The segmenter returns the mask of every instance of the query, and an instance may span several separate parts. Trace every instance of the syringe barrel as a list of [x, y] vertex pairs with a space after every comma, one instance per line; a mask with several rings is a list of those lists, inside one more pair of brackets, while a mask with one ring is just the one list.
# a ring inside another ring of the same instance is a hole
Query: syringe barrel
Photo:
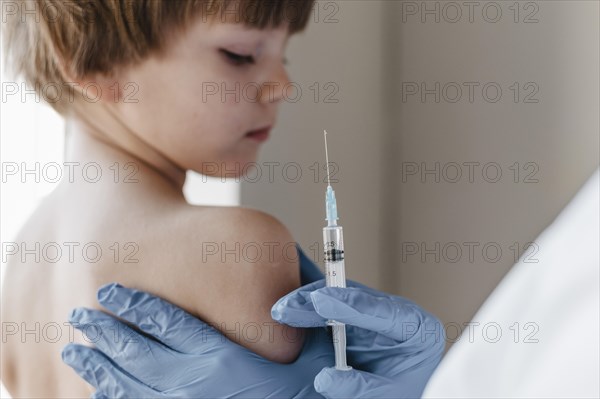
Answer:
[[326, 270], [326, 285], [329, 287], [346, 287], [344, 256], [343, 230], [341, 226], [327, 226], [323, 228], [324, 255], [324, 259]]
[[[327, 226], [323, 228], [324, 252], [324, 256], [326, 271], [326, 285], [329, 287], [346, 287], [344, 253], [343, 230], [341, 226]], [[334, 320], [328, 320], [327, 324], [332, 326], [335, 356], [335, 368], [339, 370], [349, 370], [352, 368], [347, 365], [346, 358], [346, 337], [345, 324]]]

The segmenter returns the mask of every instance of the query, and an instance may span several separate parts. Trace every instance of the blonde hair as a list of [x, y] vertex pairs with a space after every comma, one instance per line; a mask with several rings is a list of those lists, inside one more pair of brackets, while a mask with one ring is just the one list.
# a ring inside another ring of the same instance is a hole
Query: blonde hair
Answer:
[[[68, 98], [73, 98], [73, 87], [65, 76], [84, 77], [93, 74], [109, 75], [117, 68], [134, 64], [142, 60], [152, 52], [161, 52], [171, 34], [183, 31], [192, 20], [199, 17], [214, 19], [225, 16], [233, 7], [239, 17], [236, 21], [255, 28], [277, 27], [288, 21], [290, 34], [304, 29], [310, 16], [314, 0], [17, 0], [3, 3], [3, 26], [4, 46], [9, 66], [17, 73], [22, 74], [28, 84], [60, 113], [64, 113], [68, 108]], [[49, 85], [58, 86], [68, 94], [56, 99], [44, 88]]]

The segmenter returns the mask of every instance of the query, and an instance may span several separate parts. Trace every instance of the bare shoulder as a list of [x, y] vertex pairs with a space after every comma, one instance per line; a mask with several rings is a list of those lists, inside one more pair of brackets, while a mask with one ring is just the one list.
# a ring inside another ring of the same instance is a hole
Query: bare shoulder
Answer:
[[183, 238], [194, 255], [200, 255], [200, 260], [204, 263], [217, 260], [229, 264], [254, 264], [258, 267], [272, 267], [281, 266], [283, 270], [299, 277], [298, 260], [295, 240], [287, 227], [274, 216], [256, 209], [237, 207], [189, 207], [179, 213], [181, 227], [185, 231]]
[[[238, 244], [244, 252], [251, 252], [251, 249], [260, 246], [264, 253], [263, 260], [268, 263], [277, 262], [285, 262], [290, 258], [296, 258], [295, 251], [295, 241], [292, 235], [285, 225], [275, 217], [267, 213], [255, 209], [238, 207], [223, 208], [205, 210], [206, 215], [199, 214], [198, 219], [204, 219], [214, 227], [211, 234], [224, 240]], [[248, 260], [252, 257], [247, 255]]]
[[262, 299], [262, 305], [271, 305], [282, 296], [299, 286], [300, 282], [299, 263], [295, 240], [285, 225], [272, 215], [255, 209], [237, 207], [206, 209], [190, 219], [192, 229], [196, 230], [196, 234], [190, 234], [186, 240], [190, 255], [190, 259], [195, 267], [201, 266], [207, 268], [216, 267], [227, 278], [238, 283], [234, 289], [247, 288], [247, 298]]
[[[300, 283], [299, 262], [295, 242], [291, 233], [278, 219], [264, 212], [248, 208], [232, 207], [186, 207], [171, 215], [164, 225], [167, 230], [161, 235], [171, 242], [163, 247], [173, 249], [156, 255], [163, 259], [162, 264], [168, 263], [157, 272], [161, 277], [153, 283], [160, 282], [160, 291], [177, 304], [226, 333], [229, 338], [268, 359], [285, 363], [294, 360], [298, 354], [303, 342], [300, 332], [274, 322], [270, 315], [271, 306], [282, 296], [299, 287]], [[177, 234], [165, 234], [169, 231], [177, 231]]]

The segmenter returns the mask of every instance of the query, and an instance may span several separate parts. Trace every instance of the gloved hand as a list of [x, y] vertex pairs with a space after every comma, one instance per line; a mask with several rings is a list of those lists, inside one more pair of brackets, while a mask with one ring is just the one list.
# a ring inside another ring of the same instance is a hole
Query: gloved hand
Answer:
[[99, 311], [81, 308], [73, 310], [70, 320], [75, 327], [83, 331], [96, 348], [73, 344], [67, 345], [63, 351], [63, 361], [69, 365], [83, 378], [97, 389], [94, 398], [150, 398], [233, 397], [264, 398], [321, 397], [314, 389], [313, 383], [315, 375], [324, 367], [333, 363], [332, 341], [325, 328], [320, 327], [307, 330], [303, 350], [295, 362], [288, 364], [279, 364], [267, 360], [224, 337], [221, 333], [179, 308], [155, 296], [115, 284], [111, 284], [101, 288], [98, 293], [99, 303], [109, 311], [130, 323], [155, 340], [141, 334], [107, 314]]
[[326, 325], [326, 320], [330, 319], [346, 323], [348, 364], [354, 368], [349, 371], [339, 371], [332, 367], [324, 368], [315, 378], [315, 389], [328, 398], [420, 398], [427, 382], [441, 359], [445, 342], [443, 326], [438, 320], [407, 299], [386, 294], [351, 281], [346, 282], [349, 288], [338, 288], [326, 287], [322, 279], [296, 290], [280, 299], [272, 308], [272, 318], [280, 322], [300, 327], [305, 326]]

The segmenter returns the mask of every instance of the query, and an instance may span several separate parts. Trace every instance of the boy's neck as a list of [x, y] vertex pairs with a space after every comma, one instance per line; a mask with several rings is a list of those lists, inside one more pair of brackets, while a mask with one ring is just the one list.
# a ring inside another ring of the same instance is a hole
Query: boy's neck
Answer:
[[119, 166], [123, 168], [126, 163], [132, 162], [145, 173], [151, 173], [172, 187], [177, 193], [182, 193], [186, 175], [186, 171], [181, 168], [170, 160], [163, 154], [153, 148], [131, 132], [124, 129], [122, 125], [110, 118], [104, 119], [99, 123], [88, 114], [87, 118], [68, 117], [66, 126], [67, 132], [66, 160], [70, 162], [96, 162], [107, 168], [115, 162], [123, 163]]

